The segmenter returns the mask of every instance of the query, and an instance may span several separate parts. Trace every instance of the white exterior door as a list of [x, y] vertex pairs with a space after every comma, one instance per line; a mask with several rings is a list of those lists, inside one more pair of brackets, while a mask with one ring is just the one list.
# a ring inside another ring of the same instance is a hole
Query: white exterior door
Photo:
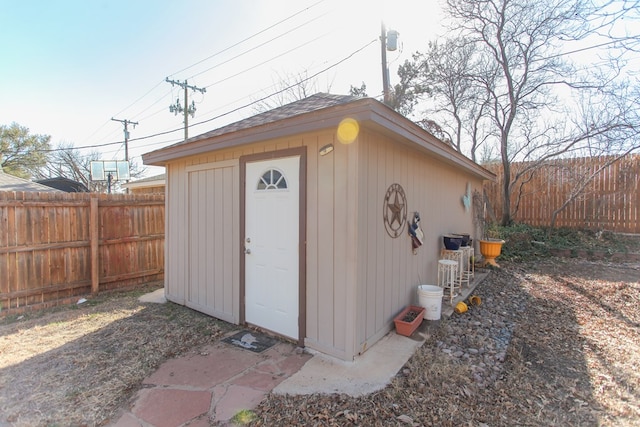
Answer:
[[246, 163], [245, 242], [245, 320], [249, 323], [297, 340], [298, 336], [299, 294], [299, 182], [299, 156]]

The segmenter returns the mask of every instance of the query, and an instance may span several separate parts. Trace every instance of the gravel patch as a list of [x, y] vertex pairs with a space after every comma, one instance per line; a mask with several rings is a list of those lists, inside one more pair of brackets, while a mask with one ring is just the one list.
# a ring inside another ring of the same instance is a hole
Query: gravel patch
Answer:
[[385, 390], [360, 398], [353, 398], [345, 395], [269, 396], [256, 411], [253, 426], [292, 425], [342, 426], [347, 425], [387, 426], [558, 426], [640, 426], [640, 305], [640, 265], [576, 259], [548, 259], [539, 263], [519, 264], [501, 263], [502, 269], [493, 271], [474, 293], [482, 298], [481, 306], [470, 306], [468, 311], [437, 322], [429, 327], [430, 336]]

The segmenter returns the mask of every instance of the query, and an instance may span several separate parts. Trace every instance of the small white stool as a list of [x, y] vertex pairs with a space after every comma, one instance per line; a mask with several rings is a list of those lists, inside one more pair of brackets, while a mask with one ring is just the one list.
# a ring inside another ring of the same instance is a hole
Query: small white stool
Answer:
[[443, 249], [441, 253], [441, 259], [452, 260], [458, 263], [458, 273], [456, 277], [457, 284], [461, 287], [464, 286], [470, 286], [469, 277], [466, 273], [468, 270], [468, 258], [465, 258], [465, 251], [462, 246], [459, 250], [451, 250]]
[[469, 286], [472, 282], [475, 274], [475, 257], [474, 253], [475, 253], [473, 246], [466, 246], [461, 248], [464, 253], [464, 261], [463, 259], [464, 266], [463, 270], [467, 278], [467, 283]]
[[453, 300], [457, 295], [456, 290], [460, 287], [457, 281], [458, 271], [458, 262], [454, 260], [444, 259], [438, 260], [438, 286], [444, 289], [448, 288], [450, 295], [450, 302], [453, 306]]

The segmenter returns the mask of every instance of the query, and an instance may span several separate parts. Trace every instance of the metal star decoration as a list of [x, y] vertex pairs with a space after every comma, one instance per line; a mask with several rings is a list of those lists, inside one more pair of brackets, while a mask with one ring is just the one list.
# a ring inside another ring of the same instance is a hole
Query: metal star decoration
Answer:
[[402, 232], [406, 223], [407, 207], [406, 197], [403, 188], [398, 184], [392, 184], [388, 189], [385, 196], [383, 208], [383, 219], [386, 231], [393, 238], [398, 237]]

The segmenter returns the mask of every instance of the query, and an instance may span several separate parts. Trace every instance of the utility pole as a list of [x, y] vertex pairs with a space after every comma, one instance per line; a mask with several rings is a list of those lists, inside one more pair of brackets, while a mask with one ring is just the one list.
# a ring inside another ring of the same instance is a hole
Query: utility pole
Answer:
[[131, 124], [135, 127], [138, 123], [139, 122], [134, 122], [127, 120], [123, 120], [111, 118], [112, 121], [115, 121], [123, 123], [124, 127], [125, 151], [125, 160], [129, 162], [128, 147], [129, 133], [128, 129], [128, 125]]
[[188, 88], [194, 91], [198, 91], [204, 94], [206, 92], [206, 88], [199, 88], [195, 86], [189, 85], [186, 80], [182, 83], [178, 81], [170, 80], [167, 76], [166, 82], [179, 86], [184, 89], [184, 109], [180, 104], [179, 99], [177, 99], [175, 104], [169, 106], [169, 111], [174, 113], [176, 115], [179, 113], [184, 113], [184, 135], [185, 142], [188, 138], [188, 115], [194, 117], [196, 109], [193, 100], [190, 106], [188, 104]]
[[381, 33], [380, 37], [381, 43], [381, 55], [382, 71], [383, 93], [383, 100], [384, 104], [389, 105], [389, 80], [387, 63], [386, 50], [386, 30], [385, 26], [384, 21], [381, 21]]
[[381, 45], [381, 57], [382, 71], [383, 91], [384, 103], [389, 106], [390, 102], [390, 94], [389, 75], [386, 51], [395, 51], [397, 48], [397, 38], [399, 33], [395, 30], [391, 30], [387, 33], [384, 21], [381, 21], [381, 33], [380, 37]]

